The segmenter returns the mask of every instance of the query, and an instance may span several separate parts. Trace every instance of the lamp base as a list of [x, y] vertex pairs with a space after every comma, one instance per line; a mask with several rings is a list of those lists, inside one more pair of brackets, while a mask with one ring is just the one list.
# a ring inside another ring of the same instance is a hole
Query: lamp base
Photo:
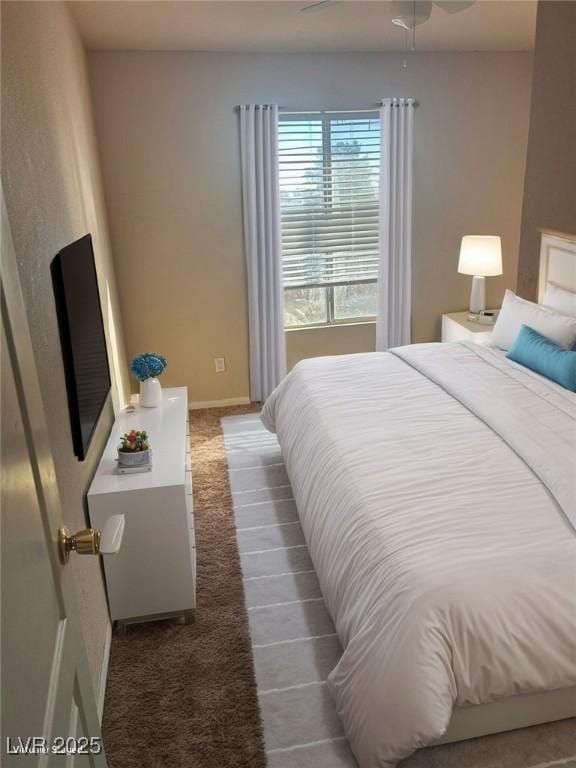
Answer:
[[486, 309], [485, 297], [485, 276], [473, 276], [470, 298], [470, 307], [469, 311], [474, 314], [478, 314]]

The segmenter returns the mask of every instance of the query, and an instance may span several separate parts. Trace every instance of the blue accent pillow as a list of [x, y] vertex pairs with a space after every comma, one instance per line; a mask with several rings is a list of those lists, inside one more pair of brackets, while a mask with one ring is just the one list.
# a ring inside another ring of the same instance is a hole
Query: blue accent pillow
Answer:
[[571, 351], [559, 346], [549, 339], [526, 325], [522, 325], [521, 329], [507, 354], [508, 358], [544, 376], [571, 391], [576, 392], [576, 351]]

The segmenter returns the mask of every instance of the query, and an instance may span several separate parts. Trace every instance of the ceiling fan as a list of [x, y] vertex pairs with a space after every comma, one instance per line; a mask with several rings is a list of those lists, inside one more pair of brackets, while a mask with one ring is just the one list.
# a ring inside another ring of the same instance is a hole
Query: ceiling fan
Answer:
[[[474, 4], [475, 0], [391, 0], [390, 5], [392, 22], [406, 30], [411, 30], [429, 19], [434, 5], [449, 13], [455, 13], [465, 10]], [[342, 0], [321, 0], [299, 9], [303, 12], [308, 13], [324, 10], [331, 6], [338, 4]]]

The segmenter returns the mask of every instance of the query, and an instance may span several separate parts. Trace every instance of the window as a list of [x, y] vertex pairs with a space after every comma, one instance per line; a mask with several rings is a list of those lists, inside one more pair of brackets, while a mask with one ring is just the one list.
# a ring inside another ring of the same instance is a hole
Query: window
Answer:
[[346, 322], [373, 317], [376, 313], [377, 292], [380, 138], [380, 126], [378, 113], [320, 113], [303, 116], [282, 115], [279, 124], [279, 168], [282, 233], [283, 276], [285, 295], [285, 326], [289, 328]]

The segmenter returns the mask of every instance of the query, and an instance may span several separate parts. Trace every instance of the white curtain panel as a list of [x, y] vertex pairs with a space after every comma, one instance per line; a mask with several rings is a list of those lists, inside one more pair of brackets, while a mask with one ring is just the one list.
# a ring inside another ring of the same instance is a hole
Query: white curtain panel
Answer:
[[278, 105], [241, 105], [240, 109], [241, 153], [245, 250], [247, 263], [248, 286], [250, 359], [250, 397], [253, 402], [264, 401], [286, 374], [286, 357], [283, 315], [283, 301], [278, 166]]
[[413, 125], [414, 99], [393, 98], [384, 100], [380, 109], [381, 138], [380, 189], [378, 308], [376, 335], [376, 349], [380, 351], [410, 343], [411, 293], [412, 177], [413, 151]]

